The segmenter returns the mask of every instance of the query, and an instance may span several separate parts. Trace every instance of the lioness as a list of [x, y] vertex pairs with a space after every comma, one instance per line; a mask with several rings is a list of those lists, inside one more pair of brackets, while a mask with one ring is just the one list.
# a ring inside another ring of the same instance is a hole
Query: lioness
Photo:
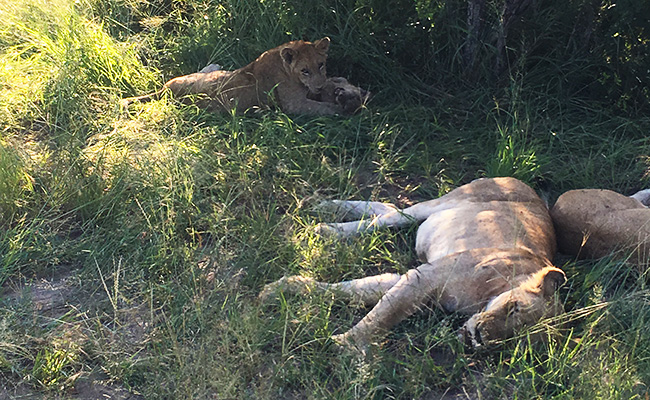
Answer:
[[285, 113], [327, 115], [344, 114], [344, 108], [334, 102], [320, 102], [307, 97], [308, 93], [319, 94], [326, 82], [326, 61], [331, 39], [326, 37], [312, 43], [300, 40], [289, 42], [265, 52], [254, 61], [247, 65], [234, 71], [210, 70], [174, 78], [167, 82], [160, 91], [148, 95], [124, 99], [121, 105], [126, 106], [135, 101], [145, 101], [157, 99], [166, 92], [170, 92], [176, 97], [191, 95], [202, 95], [196, 102], [200, 107], [215, 111], [225, 111], [235, 109], [239, 112], [255, 107], [267, 106], [276, 103]]
[[423, 264], [402, 275], [391, 273], [330, 284], [299, 276], [286, 277], [265, 286], [259, 297], [264, 300], [277, 291], [304, 293], [312, 291], [329, 291], [348, 299], [357, 299], [374, 307], [359, 323], [345, 333], [334, 337], [335, 342], [365, 349], [372, 340], [412, 314], [431, 299], [447, 312], [459, 312], [472, 315], [461, 331], [466, 343], [476, 346], [511, 337], [521, 326], [533, 324], [546, 316], [554, 316], [563, 312], [563, 307], [554, 294], [558, 286], [566, 282], [565, 274], [549, 262], [555, 254], [556, 243], [553, 227], [546, 205], [529, 186], [513, 178], [478, 179], [437, 199], [417, 204], [402, 210], [390, 204], [355, 201], [332, 201], [329, 205], [343, 209], [359, 218], [370, 215], [369, 219], [319, 225], [320, 233], [346, 236], [379, 228], [406, 226], [415, 222], [422, 222], [418, 229], [415, 248]]
[[557, 232], [559, 251], [587, 259], [599, 258], [612, 254], [624, 255], [631, 264], [650, 265], [650, 210], [646, 207], [650, 202], [650, 191], [644, 190], [630, 197], [608, 190], [585, 189], [568, 191], [560, 196], [551, 210], [551, 215]]

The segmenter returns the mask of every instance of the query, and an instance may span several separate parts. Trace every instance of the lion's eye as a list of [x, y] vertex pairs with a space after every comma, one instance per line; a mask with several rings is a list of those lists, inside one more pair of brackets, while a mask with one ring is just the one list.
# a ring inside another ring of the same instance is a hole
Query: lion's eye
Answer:
[[306, 68], [305, 68], [301, 70], [302, 74], [307, 76], [310, 75], [310, 71]]
[[324, 63], [322, 63], [322, 62], [318, 64], [319, 71], [320, 69], [321, 71], [324, 67], [325, 66]]

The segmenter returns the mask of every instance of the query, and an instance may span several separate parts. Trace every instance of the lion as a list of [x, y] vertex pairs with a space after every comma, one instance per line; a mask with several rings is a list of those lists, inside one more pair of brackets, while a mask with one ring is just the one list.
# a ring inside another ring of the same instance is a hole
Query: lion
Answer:
[[239, 113], [255, 107], [266, 107], [276, 103], [284, 113], [300, 114], [325, 115], [345, 114], [345, 108], [337, 103], [313, 100], [307, 96], [317, 96], [327, 83], [326, 63], [330, 42], [328, 36], [312, 43], [301, 40], [288, 42], [265, 52], [248, 65], [233, 71], [224, 71], [217, 67], [210, 67], [200, 72], [174, 78], [167, 82], [160, 91], [142, 96], [124, 99], [121, 105], [125, 107], [134, 102], [141, 102], [158, 99], [166, 93], [170, 93], [175, 97], [181, 98], [190, 95], [198, 95], [196, 105], [211, 111], [228, 111], [234, 109]]
[[414, 313], [427, 302], [432, 301], [443, 310], [471, 315], [458, 334], [469, 346], [478, 347], [510, 338], [526, 326], [532, 325], [544, 318], [559, 315], [565, 311], [555, 292], [566, 280], [564, 272], [550, 263], [557, 249], [553, 225], [546, 205], [529, 186], [514, 178], [480, 179], [458, 188], [439, 198], [401, 209], [391, 204], [357, 201], [333, 201], [325, 203], [323, 207], [342, 209], [358, 219], [350, 222], [319, 224], [318, 233], [343, 237], [387, 227], [402, 227], [421, 222], [417, 232], [415, 248], [422, 265], [403, 274], [389, 273], [337, 283], [326, 283], [302, 276], [285, 277], [264, 287], [259, 298], [266, 301], [279, 291], [296, 294], [328, 291], [345, 299], [360, 301], [372, 307], [368, 314], [348, 331], [333, 337], [336, 343], [363, 351], [376, 339], [388, 332], [391, 328]]
[[[328, 77], [324, 85], [318, 93], [308, 92], [307, 98], [320, 102], [324, 102], [338, 105], [342, 107], [344, 113], [350, 115], [356, 113], [366, 105], [370, 97], [371, 93], [365, 89], [352, 85], [345, 77]], [[217, 64], [209, 64], [198, 72], [201, 73], [208, 73], [221, 70], [221, 66]]]
[[650, 202], [650, 190], [641, 191], [630, 197], [609, 190], [593, 189], [570, 190], [560, 196], [550, 212], [557, 234], [559, 251], [583, 259], [595, 259], [611, 255], [625, 256], [627, 263], [650, 266], [650, 210], [647, 206]]

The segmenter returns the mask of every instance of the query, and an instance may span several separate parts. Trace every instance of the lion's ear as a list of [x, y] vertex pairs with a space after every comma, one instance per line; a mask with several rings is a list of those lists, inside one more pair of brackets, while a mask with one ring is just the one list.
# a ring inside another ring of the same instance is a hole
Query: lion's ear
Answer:
[[557, 289], [565, 283], [567, 279], [564, 272], [558, 268], [552, 267], [547, 267], [543, 270], [544, 273], [541, 284], [540, 284], [542, 291], [544, 297], [549, 298], [554, 295]]
[[325, 37], [313, 43], [315, 47], [319, 52], [326, 53], [328, 52], [330, 44], [330, 39], [329, 37]]
[[291, 64], [295, 55], [295, 52], [292, 48], [286, 47], [281, 50], [281, 57], [283, 61], [287, 64]]

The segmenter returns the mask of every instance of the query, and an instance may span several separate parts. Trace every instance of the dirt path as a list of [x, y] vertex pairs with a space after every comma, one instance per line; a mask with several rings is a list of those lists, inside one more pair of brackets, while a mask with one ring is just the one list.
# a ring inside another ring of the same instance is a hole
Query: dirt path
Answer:
[[[120, 313], [120, 323], [107, 327], [108, 334], [97, 335], [97, 326], [103, 327], [105, 322], [98, 323], [97, 303], [106, 302], [107, 295], [99, 290], [91, 290], [83, 285], [70, 268], [58, 268], [52, 276], [37, 278], [27, 283], [8, 282], [0, 290], [0, 310], [18, 314], [21, 321], [42, 334], [23, 338], [14, 333], [14, 343], [0, 344], [0, 399], [102, 399], [135, 400], [143, 397], [126, 389], [101, 371], [101, 366], [92, 367], [98, 362], [87, 354], [85, 348], [97, 346], [98, 335], [104, 340], [102, 346], [112, 346], [111, 341], [118, 342], [121, 349], [141, 347], [146, 340], [147, 326], [138, 309]], [[69, 368], [60, 371], [61, 383], [50, 381], [50, 388], [45, 390], [43, 382], [33, 382], [40, 377], [45, 381], [51, 376], [38, 373], [37, 365], [39, 356], [43, 354], [60, 354], [56, 351], [72, 355]], [[2, 368], [5, 349], [2, 345], [20, 349], [22, 357], [13, 356], [13, 360], [19, 367]]]

